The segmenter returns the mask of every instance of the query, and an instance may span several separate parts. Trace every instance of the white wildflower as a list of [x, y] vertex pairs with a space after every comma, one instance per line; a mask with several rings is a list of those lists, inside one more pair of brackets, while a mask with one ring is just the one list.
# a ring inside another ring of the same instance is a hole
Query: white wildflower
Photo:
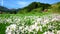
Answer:
[[56, 34], [60, 34], [60, 30], [56, 32], [58, 33]]
[[6, 34], [11, 34], [13, 30], [14, 32], [16, 29], [16, 24], [11, 24], [11, 25], [7, 27], [6, 32]]
[[42, 33], [44, 34], [55, 34], [53, 32], [47, 31], [47, 32]]

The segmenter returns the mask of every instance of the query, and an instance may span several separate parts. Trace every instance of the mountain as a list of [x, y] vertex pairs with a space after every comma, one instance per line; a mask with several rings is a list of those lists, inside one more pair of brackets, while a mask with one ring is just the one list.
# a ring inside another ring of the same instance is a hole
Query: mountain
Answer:
[[0, 7], [0, 11], [4, 11], [2, 12], [9, 10], [8, 8], [1, 6]]
[[53, 4], [49, 4], [37, 2], [33, 2], [31, 3], [27, 6], [23, 8], [13, 9], [9, 9], [5, 7], [1, 6], [0, 7], [0, 12], [2, 12], [8, 14], [23, 14], [32, 13], [36, 13], [49, 12], [56, 13], [60, 13], [60, 2], [55, 3]]
[[[19, 10], [19, 12], [18, 13], [29, 13], [29, 12], [34, 12], [32, 10], [35, 10], [35, 9], [40, 8], [40, 11], [43, 11], [44, 9], [47, 9], [52, 6], [49, 4], [40, 3], [40, 2], [32, 2], [32, 3], [25, 7], [24, 8], [22, 8], [22, 10]], [[36, 10], [37, 11], [37, 10]], [[39, 12], [39, 11], [38, 12]]]
[[60, 13], [60, 2], [58, 2], [56, 3], [51, 5], [51, 7], [50, 11], [54, 13]]
[[9, 9], [3, 6], [0, 6], [0, 12], [6, 14], [15, 14], [19, 11], [17, 10], [20, 10], [20, 8], [18, 9]]

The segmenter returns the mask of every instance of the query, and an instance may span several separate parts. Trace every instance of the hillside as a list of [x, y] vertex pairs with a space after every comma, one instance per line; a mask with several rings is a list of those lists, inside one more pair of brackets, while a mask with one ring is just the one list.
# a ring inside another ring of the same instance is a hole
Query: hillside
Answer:
[[50, 4], [46, 4], [38, 2], [32, 2], [32, 3], [25, 7], [21, 10], [20, 9], [18, 13], [24, 13], [35, 12], [40, 12], [46, 10], [44, 9], [48, 9], [52, 6]]
[[0, 14], [15, 14], [19, 11], [17, 10], [20, 10], [20, 8], [18, 9], [9, 9], [3, 6], [0, 6]]
[[7, 13], [9, 9], [5, 7], [1, 6], [0, 7], [0, 13], [4, 12], [5, 13], [6, 12]]
[[53, 4], [52, 3], [50, 10], [48, 11], [55, 13], [60, 13], [60, 2], [57, 3]]

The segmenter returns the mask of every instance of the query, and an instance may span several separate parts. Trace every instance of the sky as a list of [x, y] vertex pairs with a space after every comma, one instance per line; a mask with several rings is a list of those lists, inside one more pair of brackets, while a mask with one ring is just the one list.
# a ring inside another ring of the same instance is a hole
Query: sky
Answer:
[[15, 8], [15, 9], [20, 8], [22, 8], [29, 5], [30, 3], [34, 2], [38, 2], [51, 4], [58, 2], [60, 2], [60, 0], [3, 0], [3, 3], [2, 0], [0, 0], [0, 5], [1, 5], [10, 9]]

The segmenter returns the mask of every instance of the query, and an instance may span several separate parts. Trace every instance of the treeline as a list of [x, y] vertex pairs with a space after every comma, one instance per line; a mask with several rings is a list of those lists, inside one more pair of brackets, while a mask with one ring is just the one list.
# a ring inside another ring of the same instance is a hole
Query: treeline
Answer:
[[60, 11], [59, 8], [60, 10], [60, 2], [53, 4], [49, 4], [37, 2], [33, 2], [27, 6], [23, 8], [13, 9], [9, 9], [5, 7], [1, 6], [0, 7], [0, 14], [5, 14], [3, 13], [8, 14], [19, 14], [30, 13], [34, 13], [39, 12], [40, 13], [46, 11], [48, 11], [49, 8], [52, 12], [54, 11], [58, 12], [56, 11]]

